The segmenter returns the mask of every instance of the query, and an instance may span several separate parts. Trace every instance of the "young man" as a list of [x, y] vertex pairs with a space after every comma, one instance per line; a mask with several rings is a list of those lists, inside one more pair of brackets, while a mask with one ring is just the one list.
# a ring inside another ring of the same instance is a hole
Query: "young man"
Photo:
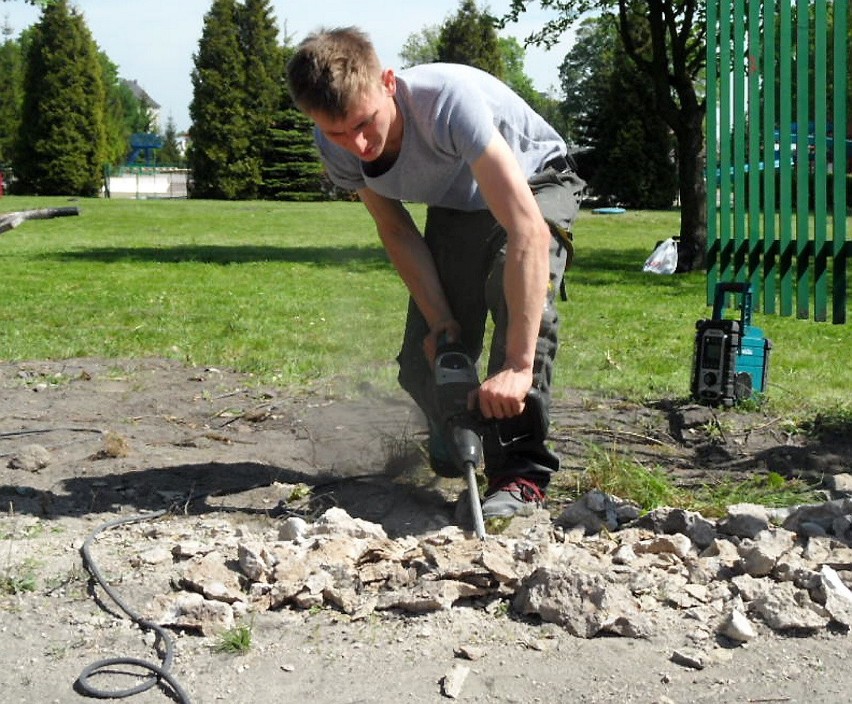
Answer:
[[[535, 385], [547, 406], [559, 325], [553, 298], [564, 271], [570, 245], [565, 235], [577, 213], [583, 184], [569, 168], [564, 141], [548, 124], [502, 82], [475, 68], [452, 64], [427, 64], [399, 72], [383, 68], [369, 39], [362, 31], [352, 27], [317, 32], [302, 41], [288, 65], [288, 82], [294, 102], [314, 121], [316, 142], [329, 177], [339, 187], [356, 191], [375, 221], [381, 241], [411, 295], [402, 349], [398, 355], [400, 384], [424, 411], [430, 426], [429, 451], [433, 469], [441, 475], [452, 474], [436, 408], [432, 366], [440, 337], [461, 342], [475, 360], [482, 352], [486, 317], [490, 311], [494, 324], [487, 376], [478, 390], [478, 406], [485, 418], [504, 419], [521, 414], [529, 390]], [[503, 451], [485, 448], [485, 471], [489, 484], [483, 504], [483, 517], [508, 517], [543, 501], [549, 479], [559, 466], [559, 460], [542, 442], [528, 443]], [[402, 201], [422, 202], [429, 206], [422, 236]]]

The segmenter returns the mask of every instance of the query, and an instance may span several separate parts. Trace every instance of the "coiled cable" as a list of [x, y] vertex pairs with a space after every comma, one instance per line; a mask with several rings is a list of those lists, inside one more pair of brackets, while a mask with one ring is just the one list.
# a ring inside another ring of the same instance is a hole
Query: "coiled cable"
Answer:
[[[106, 531], [119, 526], [154, 520], [166, 514], [167, 510], [113, 520], [103, 524], [94, 530], [83, 543], [81, 550], [84, 567], [99, 586], [126, 615], [143, 630], [153, 631], [162, 645], [163, 657], [160, 664], [132, 657], [118, 657], [99, 660], [86, 667], [79, 676], [76, 684], [82, 694], [95, 698], [108, 699], [126, 698], [142, 693], [163, 682], [169, 684], [179, 704], [192, 704], [189, 696], [171, 672], [175, 654], [174, 641], [168, 632], [161, 626], [146, 619], [132, 608], [109, 584], [101, 572], [91, 554], [91, 547], [97, 536]], [[121, 690], [106, 690], [95, 686], [90, 680], [93, 676], [117, 665], [129, 665], [154, 673], [136, 686]]]

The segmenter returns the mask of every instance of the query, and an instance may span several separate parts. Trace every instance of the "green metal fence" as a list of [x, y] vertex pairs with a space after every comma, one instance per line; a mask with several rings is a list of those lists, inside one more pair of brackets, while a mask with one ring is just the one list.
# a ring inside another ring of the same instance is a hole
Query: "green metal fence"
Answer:
[[847, 122], [848, 0], [707, 0], [708, 305], [712, 301], [717, 281], [752, 283], [756, 307], [768, 313], [827, 321], [830, 306], [833, 323], [846, 323], [847, 265], [852, 243], [847, 241], [847, 201], [852, 144]]

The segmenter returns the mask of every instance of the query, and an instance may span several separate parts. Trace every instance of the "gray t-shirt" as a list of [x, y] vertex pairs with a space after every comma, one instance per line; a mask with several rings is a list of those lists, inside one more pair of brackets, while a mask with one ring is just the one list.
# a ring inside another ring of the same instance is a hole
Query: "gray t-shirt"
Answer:
[[377, 177], [368, 176], [358, 158], [330, 141], [317, 129], [315, 138], [328, 175], [337, 186], [349, 190], [356, 190], [366, 187], [386, 197], [463, 210], [481, 210], [487, 207], [469, 167], [483, 152], [497, 128], [509, 145], [528, 178], [540, 170], [548, 161], [567, 152], [565, 143], [555, 130], [506, 85], [486, 72], [465, 65], [436, 63], [422, 65], [401, 71], [397, 76], [396, 102], [404, 120], [404, 133], [400, 154], [392, 167]]

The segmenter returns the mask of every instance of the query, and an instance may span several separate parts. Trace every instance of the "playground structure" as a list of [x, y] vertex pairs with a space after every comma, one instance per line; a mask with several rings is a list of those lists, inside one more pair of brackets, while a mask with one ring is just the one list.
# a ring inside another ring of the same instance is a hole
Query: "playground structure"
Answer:
[[750, 283], [755, 293], [755, 308], [767, 313], [826, 321], [846, 323], [848, 261], [852, 243], [847, 240], [848, 170], [852, 154], [847, 113], [848, 0], [710, 0], [707, 4], [707, 42], [708, 306], [719, 282]]

